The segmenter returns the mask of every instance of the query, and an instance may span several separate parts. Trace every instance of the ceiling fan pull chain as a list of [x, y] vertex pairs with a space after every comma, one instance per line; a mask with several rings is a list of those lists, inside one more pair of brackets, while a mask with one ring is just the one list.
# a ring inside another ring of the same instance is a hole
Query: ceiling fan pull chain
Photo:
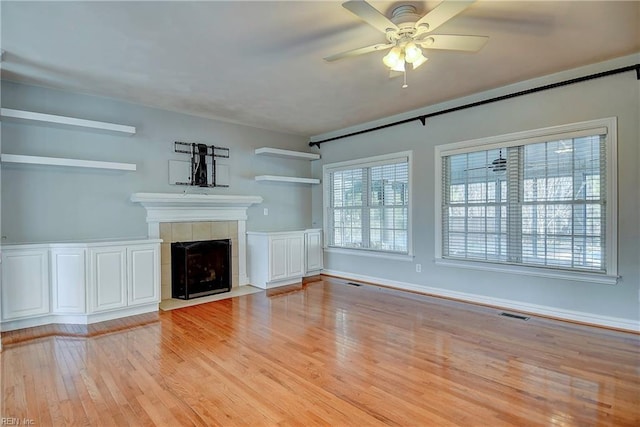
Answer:
[[404, 81], [402, 87], [403, 89], [408, 87], [407, 82], [407, 77], [406, 79], [407, 74], [405, 69], [403, 72]]

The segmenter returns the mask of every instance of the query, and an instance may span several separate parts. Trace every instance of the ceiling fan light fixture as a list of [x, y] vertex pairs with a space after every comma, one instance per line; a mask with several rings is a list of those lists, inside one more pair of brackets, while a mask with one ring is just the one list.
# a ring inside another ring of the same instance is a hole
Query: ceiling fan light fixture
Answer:
[[421, 65], [425, 63], [428, 59], [429, 58], [425, 57], [421, 52], [420, 55], [420, 56], [412, 62], [412, 66], [414, 70], [418, 68]]
[[[383, 57], [383, 63], [391, 69], [395, 68], [401, 60], [402, 51], [397, 45], [390, 50], [388, 54]], [[404, 62], [404, 59], [401, 61]]]
[[404, 51], [405, 53], [405, 58], [406, 62], [411, 63], [413, 63], [421, 57], [423, 57], [422, 52], [422, 50], [412, 41], [406, 44]]
[[391, 70], [395, 71], [404, 72], [405, 70], [405, 57], [404, 53], [401, 53], [401, 54], [397, 61], [391, 69]]

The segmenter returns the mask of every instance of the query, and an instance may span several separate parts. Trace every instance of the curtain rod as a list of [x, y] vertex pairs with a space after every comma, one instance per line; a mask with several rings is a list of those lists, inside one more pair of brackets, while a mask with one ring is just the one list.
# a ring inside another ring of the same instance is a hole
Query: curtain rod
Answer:
[[589, 75], [529, 89], [479, 101], [426, 114], [358, 131], [318, 141], [310, 141], [307, 145], [320, 147], [320, 144], [332, 141], [378, 130], [419, 120], [425, 127], [427, 118], [475, 107], [504, 100], [547, 90], [604, 77], [635, 70], [637, 79], [640, 80], [640, 64], [636, 64], [628, 66]]

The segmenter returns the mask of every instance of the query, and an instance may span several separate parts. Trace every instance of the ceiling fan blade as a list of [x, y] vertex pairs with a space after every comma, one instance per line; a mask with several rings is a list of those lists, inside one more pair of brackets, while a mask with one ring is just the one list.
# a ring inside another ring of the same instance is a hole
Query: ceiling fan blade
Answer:
[[458, 35], [431, 35], [426, 38], [418, 42], [417, 42], [421, 47], [429, 49], [455, 50], [459, 51], [476, 52], [480, 50], [488, 41], [488, 37], [484, 36]]
[[342, 59], [360, 55], [377, 51], [385, 50], [390, 48], [394, 45], [389, 43], [390, 44], [377, 44], [360, 48], [355, 49], [325, 57], [324, 60], [328, 62], [331, 62]]
[[375, 28], [384, 33], [386, 33], [388, 29], [398, 30], [400, 28], [380, 12], [368, 3], [366, 1], [358, 0], [351, 0], [342, 4], [343, 7], [350, 11]]
[[418, 28], [427, 26], [424, 32], [431, 32], [470, 6], [476, 0], [444, 0], [433, 9], [416, 22], [415, 27]]
[[389, 79], [392, 79], [400, 77], [404, 75], [404, 72], [397, 71], [393, 70], [390, 70], [389, 75]]

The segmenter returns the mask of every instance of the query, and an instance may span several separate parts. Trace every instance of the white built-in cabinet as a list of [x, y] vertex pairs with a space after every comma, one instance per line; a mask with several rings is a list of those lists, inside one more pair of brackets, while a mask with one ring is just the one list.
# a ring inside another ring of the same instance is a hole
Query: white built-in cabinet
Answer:
[[87, 261], [86, 249], [82, 248], [53, 248], [50, 250], [51, 270], [51, 287], [53, 300], [52, 307], [52, 312], [56, 313], [79, 314], [86, 312], [86, 295], [87, 271], [86, 267]]
[[49, 274], [48, 253], [47, 249], [37, 248], [31, 249], [23, 248], [13, 251], [4, 246], [2, 254], [2, 319], [11, 319], [49, 314], [50, 309]]
[[89, 290], [89, 304], [91, 312], [97, 312], [125, 307], [127, 303], [126, 262], [126, 247], [114, 246], [116, 247], [103, 247], [91, 248], [89, 251], [90, 265], [89, 269], [90, 273]]
[[157, 303], [160, 299], [160, 287], [156, 285], [160, 282], [159, 270], [160, 260], [157, 244], [148, 244], [127, 248], [127, 303], [129, 306], [142, 304]]
[[307, 229], [305, 232], [305, 276], [318, 275], [323, 268], [323, 258], [322, 235], [322, 229]]
[[300, 278], [303, 274], [303, 243], [303, 236], [299, 233], [285, 233], [272, 235], [268, 237], [270, 258], [269, 267], [269, 281], [272, 282], [293, 278]]
[[158, 310], [160, 298], [160, 239], [108, 242], [4, 245], [2, 255], [2, 330], [54, 323], [77, 323], [84, 324]]
[[301, 230], [299, 231], [273, 232], [247, 232], [247, 240], [248, 272], [251, 284], [264, 289], [296, 283], [306, 276], [319, 273], [322, 268], [322, 253], [321, 242], [319, 238], [320, 230]]

